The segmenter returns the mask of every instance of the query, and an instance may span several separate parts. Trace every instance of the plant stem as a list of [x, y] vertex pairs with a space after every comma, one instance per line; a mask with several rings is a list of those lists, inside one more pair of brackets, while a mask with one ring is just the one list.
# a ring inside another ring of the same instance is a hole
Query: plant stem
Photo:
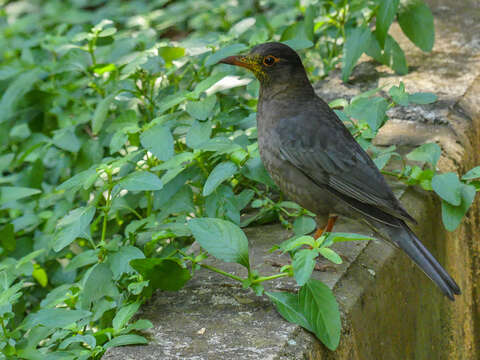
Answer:
[[218, 273], [222, 275], [226, 276], [238, 281], [243, 282], [245, 279], [229, 273], [214, 267], [209, 265], [199, 263], [200, 266], [202, 267]]
[[401, 177], [403, 176], [399, 173], [397, 173], [385, 170], [382, 170], [381, 173], [385, 175], [388, 175], [393, 176], [399, 179], [403, 178]]
[[111, 206], [111, 202], [112, 182], [112, 175], [110, 171], [107, 172], [108, 180], [108, 190], [107, 195], [106, 204], [104, 208], [104, 215], [102, 227], [101, 243], [103, 244], [105, 242], [107, 227], [108, 214]]
[[270, 276], [260, 277], [252, 281], [252, 283], [260, 283], [266, 281], [272, 280], [283, 277], [290, 276], [288, 273], [281, 273], [273, 275]]
[[7, 330], [5, 326], [3, 317], [0, 317], [0, 323], [5, 337], [7, 340], [8, 335], [7, 337]]
[[96, 42], [97, 38], [95, 36], [95, 38], [88, 42], [88, 51], [91, 57], [92, 64], [94, 67], [97, 63], [96, 62], [96, 58], [94, 53], [95, 49]]
[[147, 216], [148, 218], [151, 214], [153, 203], [153, 199], [152, 192], [150, 191], [148, 191], [146, 195], [147, 197]]

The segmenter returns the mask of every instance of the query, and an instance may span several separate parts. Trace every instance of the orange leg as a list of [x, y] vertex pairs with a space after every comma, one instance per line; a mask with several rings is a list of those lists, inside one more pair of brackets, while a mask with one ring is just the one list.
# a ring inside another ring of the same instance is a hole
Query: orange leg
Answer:
[[339, 216], [333, 215], [335, 216], [329, 216], [329, 218], [326, 226], [324, 229], [320, 228], [317, 229], [314, 235], [314, 238], [317, 239], [325, 232], [331, 232], [338, 217]]

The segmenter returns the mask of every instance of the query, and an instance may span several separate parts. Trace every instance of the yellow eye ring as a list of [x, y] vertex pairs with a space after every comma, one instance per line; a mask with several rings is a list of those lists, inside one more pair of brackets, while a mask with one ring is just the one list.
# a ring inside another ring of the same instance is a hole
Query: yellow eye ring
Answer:
[[272, 55], [267, 55], [269, 56], [264, 57], [263, 61], [263, 65], [269, 67], [273, 65], [277, 62], [279, 61], [279, 59]]

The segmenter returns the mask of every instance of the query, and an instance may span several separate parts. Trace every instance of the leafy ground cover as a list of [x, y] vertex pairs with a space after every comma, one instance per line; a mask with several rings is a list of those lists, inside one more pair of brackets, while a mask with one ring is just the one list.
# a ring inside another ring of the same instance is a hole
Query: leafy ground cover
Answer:
[[[433, 47], [433, 21], [429, 9], [419, 0], [400, 5], [398, 1], [248, 1], [235, 3], [222, 1], [0, 1], [0, 59], [0, 346], [3, 357], [79, 359], [98, 358], [111, 346], [148, 343], [142, 332], [152, 326], [148, 320], [132, 317], [156, 289], [178, 290], [202, 267], [230, 277], [262, 294], [262, 282], [292, 275], [301, 287], [299, 294], [267, 293], [284, 317], [312, 331], [332, 350], [338, 345], [340, 330], [338, 306], [330, 290], [322, 283], [309, 279], [317, 256], [323, 256], [337, 264], [341, 259], [330, 247], [334, 242], [365, 238], [350, 234], [328, 234], [317, 240], [309, 236], [315, 225], [311, 214], [294, 203], [282, 199], [260, 161], [256, 142], [255, 113], [258, 84], [229, 66], [213, 66], [222, 57], [246, 50], [250, 46], [269, 40], [284, 40], [301, 52], [314, 80], [324, 76], [337, 65], [342, 65], [344, 81], [348, 78], [356, 62], [363, 52], [403, 74], [407, 69], [404, 53], [386, 31], [396, 16], [405, 34], [420, 48], [427, 51]], [[448, 230], [455, 229], [470, 206], [479, 187], [480, 169], [476, 168], [462, 176], [435, 173], [441, 149], [435, 144], [426, 144], [406, 156], [416, 163], [388, 173], [407, 183], [435, 191], [442, 199], [443, 221]], [[332, 104], [360, 143], [374, 153], [376, 163], [382, 170], [390, 159], [400, 157], [395, 148], [377, 149], [370, 142], [387, 119], [386, 112], [390, 107], [434, 102], [436, 95], [425, 93], [407, 94], [402, 83], [383, 92], [378, 89], [347, 101], [340, 99]], [[292, 263], [276, 274], [259, 274], [250, 268], [247, 241], [241, 227], [279, 220], [296, 235], [276, 249], [292, 254]], [[244, 279], [202, 263], [209, 255], [246, 266], [249, 275]], [[204, 250], [193, 254], [188, 250], [195, 239]]]

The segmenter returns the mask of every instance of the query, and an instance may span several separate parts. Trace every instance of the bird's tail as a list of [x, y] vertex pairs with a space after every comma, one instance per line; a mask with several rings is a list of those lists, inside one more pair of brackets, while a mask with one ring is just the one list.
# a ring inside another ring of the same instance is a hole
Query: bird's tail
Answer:
[[440, 289], [450, 300], [454, 301], [454, 295], [459, 295], [461, 292], [459, 287], [455, 281], [439, 263], [420, 241], [413, 232], [403, 220], [398, 220], [400, 227], [383, 227], [388, 233], [391, 241], [405, 252], [422, 270]]

